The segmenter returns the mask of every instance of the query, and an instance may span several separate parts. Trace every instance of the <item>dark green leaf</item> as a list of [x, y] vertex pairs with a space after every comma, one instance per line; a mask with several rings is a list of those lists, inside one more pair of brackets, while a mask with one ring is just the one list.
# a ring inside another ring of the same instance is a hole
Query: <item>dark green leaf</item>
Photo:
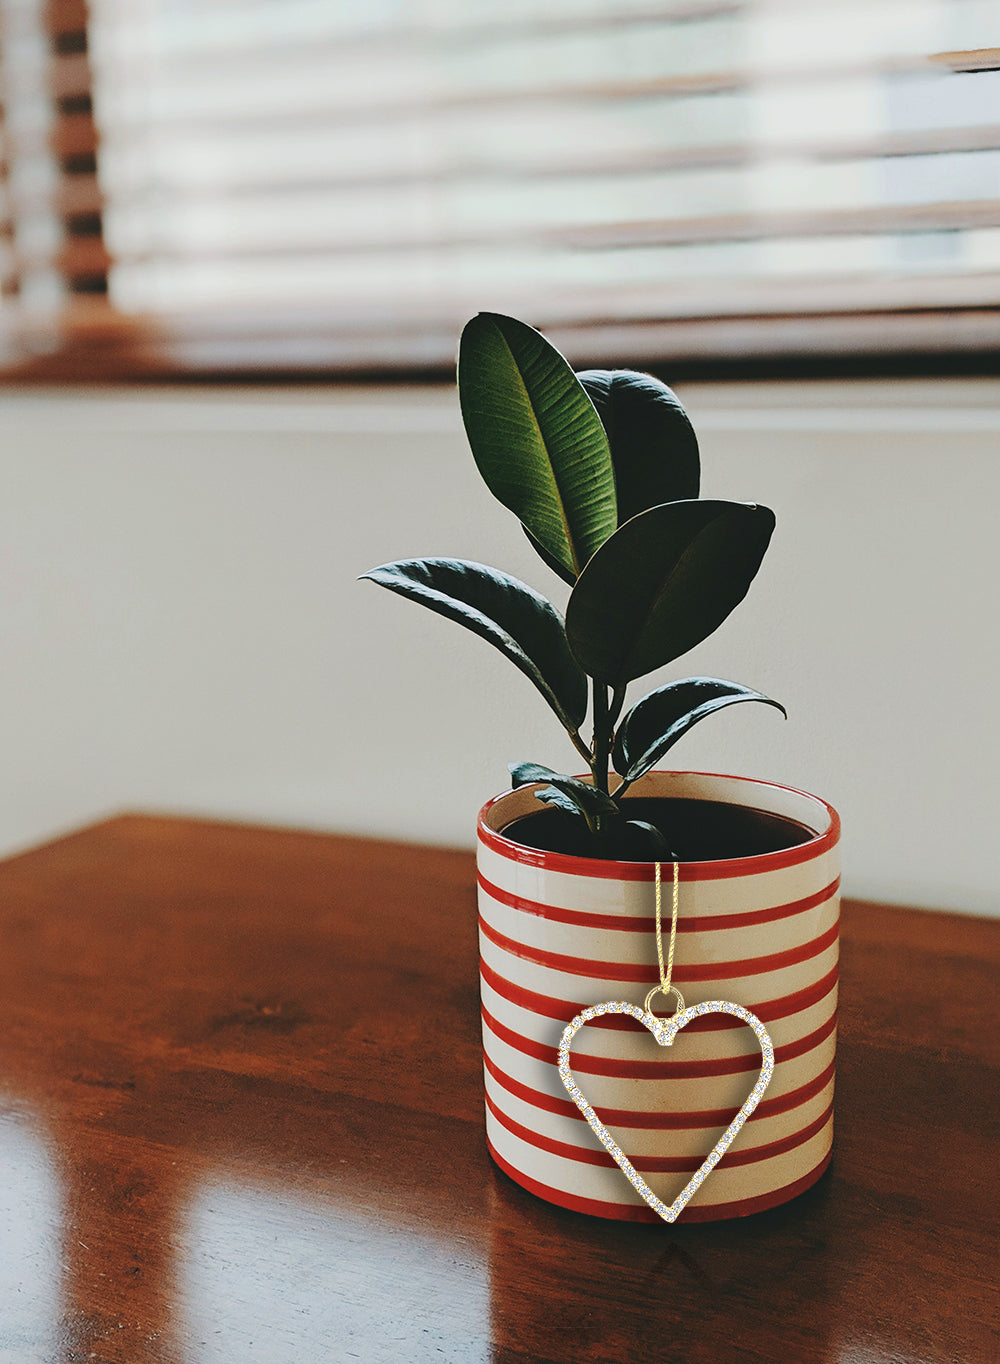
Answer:
[[587, 824], [587, 813], [578, 802], [554, 786], [548, 785], [536, 792], [535, 797], [539, 802], [553, 806], [580, 821], [581, 825]]
[[458, 370], [459, 395], [464, 422], [477, 467], [494, 496], [514, 513], [565, 573], [575, 576], [618, 524], [611, 455], [605, 433], [593, 405], [563, 356], [536, 329], [500, 314], [482, 313], [468, 323], [461, 337]]
[[361, 576], [415, 601], [473, 631], [503, 652], [535, 685], [569, 731], [576, 732], [586, 716], [588, 696], [587, 679], [571, 655], [567, 644], [563, 620], [553, 606], [533, 589], [504, 572], [476, 563], [451, 558], [407, 559], [378, 567]]
[[735, 703], [752, 700], [766, 703], [786, 713], [783, 706], [759, 692], [735, 683], [713, 678], [695, 677], [672, 682], [652, 692], [636, 704], [622, 720], [617, 733], [613, 750], [614, 767], [628, 782], [632, 782], [655, 765], [682, 735], [707, 715]]
[[[517, 763], [509, 766], [512, 778], [512, 783], [515, 788], [531, 783], [546, 782], [564, 797], [569, 799], [576, 810], [587, 816], [588, 820], [603, 817], [620, 818], [620, 811], [612, 798], [589, 783], [573, 777], [557, 773], [544, 765], [529, 763]], [[562, 808], [569, 808], [561, 801], [550, 800], [550, 803], [557, 804]], [[538, 798], [543, 799], [543, 793], [539, 792]]]
[[589, 370], [576, 375], [595, 406], [608, 437], [615, 477], [619, 525], [650, 507], [669, 502], [699, 497], [700, 465], [697, 438], [685, 410], [671, 389], [653, 376], [626, 370]]
[[627, 820], [624, 824], [622, 836], [622, 850], [618, 856], [625, 860], [660, 861], [675, 861], [675, 855], [666, 837], [656, 826], [641, 820]]
[[526, 527], [522, 527], [529, 541], [546, 566], [571, 587], [575, 584], [578, 575], [570, 570], [565, 569], [560, 562], [545, 549]]
[[[592, 370], [576, 375], [594, 404], [609, 441], [615, 481], [619, 525], [649, 507], [671, 501], [698, 498], [700, 467], [697, 439], [686, 413], [673, 391], [651, 375], [625, 370]], [[525, 527], [525, 534], [547, 566], [572, 587], [578, 575], [564, 568]]]
[[574, 656], [588, 674], [616, 689], [682, 655], [711, 634], [745, 596], [761, 562], [774, 528], [774, 513], [762, 506], [710, 500], [674, 502], [648, 509], [620, 527], [591, 559], [570, 595], [566, 620], [567, 635]]
[[554, 770], [544, 765], [531, 762], [508, 763], [508, 770], [511, 776], [512, 790], [525, 785], [549, 780], [551, 776], [556, 775]]
[[659, 829], [645, 821], [625, 819], [622, 806], [587, 782], [557, 773], [543, 765], [527, 762], [509, 764], [513, 787], [545, 783], [535, 794], [537, 800], [555, 807], [587, 825], [590, 855], [611, 859], [635, 861], [673, 860], [674, 856], [668, 841]]

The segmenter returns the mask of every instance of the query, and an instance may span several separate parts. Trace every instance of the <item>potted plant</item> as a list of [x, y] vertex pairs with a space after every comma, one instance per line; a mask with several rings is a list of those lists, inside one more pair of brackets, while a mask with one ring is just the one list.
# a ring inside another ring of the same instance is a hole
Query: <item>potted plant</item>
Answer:
[[[685, 1221], [740, 1215], [780, 1203], [815, 1182], [828, 1162], [831, 1143], [837, 959], [837, 816], [826, 803], [800, 792], [751, 779], [655, 770], [683, 734], [716, 710], [751, 700], [784, 709], [752, 687], [706, 676], [669, 680], [626, 709], [627, 685], [675, 661], [715, 631], [745, 596], [770, 542], [775, 516], [763, 506], [699, 498], [700, 462], [695, 432], [672, 390], [651, 376], [627, 371], [574, 371], [540, 332], [509, 317], [483, 312], [465, 327], [459, 348], [458, 393], [473, 456], [487, 487], [518, 519], [541, 558], [570, 588], [565, 615], [524, 582], [479, 563], [444, 558], [399, 560], [363, 575], [463, 625], [491, 643], [531, 680], [561, 722], [589, 772], [569, 775], [531, 761], [510, 764], [513, 790], [487, 804], [479, 819], [480, 940], [488, 1139], [494, 1160], [519, 1183], [555, 1203], [612, 1218], [656, 1219], [590, 1133], [559, 1081], [555, 1057], [562, 1027], [594, 1000], [634, 999], [658, 979], [651, 882], [664, 863], [675, 865], [680, 885], [676, 974], [690, 998], [739, 1000], [769, 1026], [777, 1053], [767, 1097], [685, 1210]], [[607, 1015], [581, 1034], [574, 1065], [590, 1099], [657, 1196], [672, 1195], [743, 1102], [759, 1057], [752, 1035], [733, 1018], [697, 1018], [667, 1058], [627, 1016]]]

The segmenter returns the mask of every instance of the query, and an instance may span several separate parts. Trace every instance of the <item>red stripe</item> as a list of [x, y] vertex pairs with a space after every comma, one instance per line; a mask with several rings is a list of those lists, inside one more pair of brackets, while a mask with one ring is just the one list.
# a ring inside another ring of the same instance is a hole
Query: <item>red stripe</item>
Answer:
[[[587, 1006], [539, 994], [506, 980], [480, 959], [480, 973], [483, 981], [500, 996], [526, 1010], [565, 1023], [570, 1021]], [[778, 999], [747, 1006], [765, 1023], [789, 1017], [817, 1003], [836, 987], [839, 969], [835, 966], [813, 985]], [[727, 1015], [705, 1015], [693, 1020], [687, 1029], [696, 1032], [717, 1030], [746, 1026], [739, 1020]], [[591, 1021], [588, 1026], [632, 1030], [633, 1021], [621, 1015], [604, 1015]]]
[[[572, 975], [654, 985], [658, 980], [654, 963], [614, 962], [601, 961], [555, 953], [523, 944], [498, 932], [479, 914], [479, 926], [485, 937], [502, 950], [527, 961]], [[676, 983], [685, 984], [699, 981], [736, 979], [766, 973], [810, 960], [819, 955], [836, 942], [840, 923], [836, 922], [825, 933], [797, 947], [759, 957], [702, 964], [675, 965], [673, 978]]]
[[[511, 908], [553, 921], [584, 927], [654, 934], [655, 923], [648, 914], [640, 916], [595, 913], [561, 908], [513, 894], [490, 882], [481, 871], [477, 873], [479, 885], [490, 898]], [[755, 926], [791, 917], [815, 908], [830, 899], [840, 887], [839, 876], [824, 889], [805, 898], [756, 911], [719, 915], [694, 916], [677, 922], [677, 933], [704, 932]]]
[[[824, 807], [830, 818], [830, 825], [826, 832], [801, 845], [785, 850], [756, 856], [707, 862], [680, 863], [680, 879], [690, 881], [725, 879], [759, 874], [803, 863], [821, 855], [837, 845], [840, 834], [840, 819], [833, 807], [816, 797], [795, 789], [764, 782], [747, 782], [748, 786], [775, 789], [804, 797]], [[507, 859], [551, 871], [558, 871], [584, 877], [630, 881], [652, 881], [655, 875], [654, 864], [623, 862], [571, 856], [529, 848], [492, 830], [485, 821], [495, 803], [510, 793], [505, 791], [487, 803], [480, 812], [478, 822], [478, 837], [483, 844]], [[677, 773], [683, 776], [707, 776], [727, 780], [748, 781], [721, 774]]]
[[[760, 1070], [760, 1056], [752, 1053], [713, 1059], [686, 1062], [660, 1061], [629, 1061], [580, 1053], [573, 1057], [573, 1071], [613, 1078], [654, 1080], [680, 1078], [703, 1078]], [[481, 1014], [488, 1028], [497, 1038], [521, 1053], [550, 1064], [556, 1065], [558, 1048], [529, 1039], [500, 1023], [481, 1005]], [[775, 1048], [775, 1063], [779, 1064], [805, 1054], [826, 1040], [836, 1028], [836, 1011], [818, 1029], [794, 1042]]]
[[[694, 1111], [671, 1113], [602, 1108], [599, 1117], [608, 1126], [648, 1130], [682, 1130], [727, 1127], [741, 1105], [736, 1105], [730, 1109]], [[506, 1075], [488, 1055], [484, 1054], [484, 1068], [505, 1090], [535, 1107], [584, 1122], [583, 1117], [573, 1102], [548, 1095]], [[828, 1066], [814, 1079], [786, 1094], [762, 1100], [747, 1121], [751, 1122], [790, 1111], [816, 1096], [834, 1076], [835, 1063], [832, 1059]]]
[[[487, 1137], [487, 1146], [491, 1157], [500, 1170], [528, 1192], [552, 1204], [573, 1211], [615, 1220], [654, 1223], [660, 1223], [662, 1219], [647, 1205], [618, 1204], [582, 1197], [549, 1187], [514, 1169], [496, 1150]], [[677, 1219], [687, 1222], [705, 1222], [746, 1216], [772, 1208], [788, 1201], [812, 1186], [826, 1170], [832, 1157], [832, 1148], [811, 1172], [783, 1188], [752, 1198], [720, 1204], [687, 1205]]]
[[[515, 1136], [529, 1145], [560, 1157], [591, 1165], [613, 1168], [615, 1163], [609, 1152], [604, 1149], [581, 1148], [531, 1131], [502, 1112], [487, 1093], [485, 1097], [487, 1107], [499, 1123]], [[825, 1127], [833, 1112], [833, 1099], [820, 1116], [798, 1132], [761, 1146], [739, 1151], [728, 1150], [718, 1163], [717, 1168], [743, 1166], [784, 1154], [808, 1141]], [[703, 1162], [703, 1157], [664, 1157], [632, 1156], [629, 1161], [641, 1173], [694, 1173]]]

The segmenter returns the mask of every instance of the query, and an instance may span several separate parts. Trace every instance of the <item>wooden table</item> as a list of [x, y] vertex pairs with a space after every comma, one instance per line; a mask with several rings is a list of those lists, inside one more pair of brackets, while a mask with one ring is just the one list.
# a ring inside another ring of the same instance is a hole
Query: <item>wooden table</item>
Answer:
[[0, 1360], [297, 1364], [570, 1361], [799, 1364], [995, 1364], [1000, 1359], [997, 974], [1000, 922], [851, 903], [844, 906], [836, 1145], [832, 1170], [797, 1202], [737, 1223], [665, 1227], [610, 1224], [558, 1210], [528, 1195], [491, 1166], [483, 1134], [472, 854], [184, 820], [130, 816], [111, 820], [0, 865]]

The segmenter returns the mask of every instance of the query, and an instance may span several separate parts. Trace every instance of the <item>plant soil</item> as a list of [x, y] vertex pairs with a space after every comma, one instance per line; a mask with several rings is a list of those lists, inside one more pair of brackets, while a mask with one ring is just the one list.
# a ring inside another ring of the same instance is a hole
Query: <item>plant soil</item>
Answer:
[[[677, 860], [684, 862], [714, 861], [756, 856], [799, 846], [815, 837], [815, 831], [794, 820], [750, 807], [715, 801], [675, 797], [653, 798], [623, 797], [623, 809], [628, 818], [649, 822], [664, 834]], [[503, 836], [530, 848], [579, 857], [594, 857], [585, 828], [581, 829], [581, 822], [554, 807], [518, 819], [503, 829]]]

